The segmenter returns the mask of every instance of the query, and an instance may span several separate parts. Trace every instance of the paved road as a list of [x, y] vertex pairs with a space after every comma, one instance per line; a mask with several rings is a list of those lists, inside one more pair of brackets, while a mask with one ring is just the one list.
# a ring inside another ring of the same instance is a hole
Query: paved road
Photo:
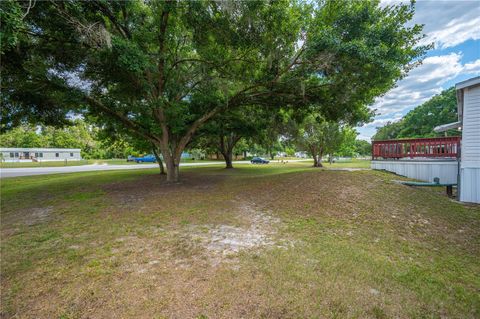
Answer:
[[[142, 164], [122, 165], [94, 164], [92, 165], [73, 166], [51, 167], [18, 168], [4, 168], [0, 169], [0, 178], [17, 177], [23, 176], [42, 175], [48, 174], [69, 173], [80, 172], [95, 171], [118, 170], [144, 169], [153, 168], [158, 168], [158, 164]], [[195, 166], [218, 165], [224, 165], [224, 162], [217, 161], [215, 162], [182, 163], [179, 166]], [[234, 161], [233, 164], [245, 164], [250, 163], [249, 161]], [[288, 160], [291, 162], [306, 161], [304, 160]]]

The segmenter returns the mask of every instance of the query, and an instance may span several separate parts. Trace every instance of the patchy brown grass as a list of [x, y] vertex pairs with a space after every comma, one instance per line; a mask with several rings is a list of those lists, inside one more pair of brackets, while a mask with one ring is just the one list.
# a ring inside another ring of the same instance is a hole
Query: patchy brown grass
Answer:
[[475, 318], [480, 316], [480, 206], [458, 204], [432, 189], [417, 189], [391, 182], [393, 175], [371, 171], [333, 171], [312, 169], [303, 164], [263, 167], [242, 166], [232, 171], [216, 168], [186, 169], [181, 183], [169, 185], [153, 171], [89, 173], [16, 179], [2, 181], [1, 231], [2, 265], [1, 318], [269, 318], [315, 317], [330, 318]]

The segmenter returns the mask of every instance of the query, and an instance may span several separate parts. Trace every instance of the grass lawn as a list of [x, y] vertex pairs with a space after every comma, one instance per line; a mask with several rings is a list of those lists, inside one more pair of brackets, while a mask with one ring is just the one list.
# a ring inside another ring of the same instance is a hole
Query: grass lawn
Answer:
[[338, 161], [332, 164], [330, 164], [327, 162], [322, 162], [325, 168], [370, 168], [370, 165], [371, 161], [369, 160], [356, 159], [352, 159], [350, 160]]
[[[144, 164], [153, 164], [151, 163], [145, 163], [127, 162], [126, 159], [102, 159], [96, 160], [92, 159], [91, 160], [87, 160], [67, 161], [66, 165], [64, 161], [57, 161], [35, 162], [0, 162], [0, 168], [15, 168], [38, 167], [49, 167], [72, 166], [98, 164], [121, 165]], [[196, 163], [218, 161], [223, 162], [223, 160], [200, 160], [182, 159], [181, 162], [190, 163]]]
[[34, 162], [0, 162], [0, 168], [11, 168], [32, 167], [49, 167], [72, 166], [86, 165], [97, 164], [109, 164], [113, 165], [124, 164], [137, 164], [134, 162], [128, 162], [123, 159], [111, 159], [107, 160], [87, 160], [67, 161], [67, 164], [63, 161], [56, 161]]
[[449, 199], [436, 189], [407, 187], [390, 181], [398, 176], [376, 171], [337, 171], [311, 168], [309, 162], [265, 165], [237, 165], [237, 169], [227, 170], [220, 167], [182, 168], [182, 182], [168, 186], [155, 169], [61, 174], [6, 179], [1, 181], [1, 318], [339, 318], [480, 318], [480, 206], [460, 204]]
[[35, 162], [0, 162], [0, 168], [16, 168], [37, 167], [51, 167], [68, 166], [87, 165], [92, 164], [96, 161], [86, 160], [79, 160], [75, 161], [71, 160], [73, 161], [67, 161], [67, 164], [63, 161], [57, 161]]
[[[128, 162], [124, 159], [110, 159], [104, 160], [91, 160], [69, 161], [65, 164], [64, 161], [31, 162], [0, 162], [0, 168], [16, 168], [39, 167], [49, 167], [72, 166], [85, 165], [98, 164], [121, 165], [126, 165], [139, 164], [135, 162]], [[331, 165], [327, 162], [323, 162], [325, 168], [336, 168], [340, 167], [357, 168], [370, 168], [370, 161], [366, 160], [352, 159], [352, 160], [337, 162]], [[202, 160], [182, 159], [181, 163], [191, 163], [214, 162], [224, 163], [224, 160], [208, 159]], [[275, 163], [283, 159], [276, 159], [270, 162]], [[142, 164], [153, 164], [151, 163], [139, 163]], [[298, 160], [298, 158], [293, 158], [293, 160]], [[292, 160], [291, 158], [286, 160]]]

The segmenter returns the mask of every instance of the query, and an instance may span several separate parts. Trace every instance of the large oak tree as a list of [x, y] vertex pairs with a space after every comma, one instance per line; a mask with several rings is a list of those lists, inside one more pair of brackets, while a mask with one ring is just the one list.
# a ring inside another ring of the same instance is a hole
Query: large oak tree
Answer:
[[48, 124], [62, 124], [71, 112], [87, 114], [103, 125], [115, 126], [118, 130], [143, 138], [159, 148], [165, 161], [168, 181], [178, 181], [178, 167], [181, 154], [199, 128], [216, 115], [245, 106], [286, 106], [300, 109], [308, 106], [327, 119], [349, 122], [367, 121], [371, 114], [367, 106], [377, 96], [384, 93], [415, 64], [415, 60], [424, 53], [426, 47], [416, 46], [421, 34], [421, 26], [406, 27], [414, 12], [413, 6], [403, 5], [380, 7], [378, 1], [325, 0], [312, 3], [297, 1], [120, 1], [95, 0], [91, 1], [50, 1], [24, 2], [2, 1], [2, 130], [26, 121], [42, 121]]

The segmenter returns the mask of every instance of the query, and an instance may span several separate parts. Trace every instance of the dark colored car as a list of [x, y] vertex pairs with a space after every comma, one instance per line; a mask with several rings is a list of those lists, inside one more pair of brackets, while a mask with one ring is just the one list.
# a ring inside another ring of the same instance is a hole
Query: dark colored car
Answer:
[[148, 162], [152, 163], [156, 162], [156, 157], [154, 155], [150, 154], [146, 155], [142, 157], [139, 157], [135, 158], [135, 162], [139, 163], [144, 162]]
[[251, 159], [251, 163], [254, 164], [268, 164], [269, 162], [269, 161], [263, 158], [259, 157], [255, 157]]

